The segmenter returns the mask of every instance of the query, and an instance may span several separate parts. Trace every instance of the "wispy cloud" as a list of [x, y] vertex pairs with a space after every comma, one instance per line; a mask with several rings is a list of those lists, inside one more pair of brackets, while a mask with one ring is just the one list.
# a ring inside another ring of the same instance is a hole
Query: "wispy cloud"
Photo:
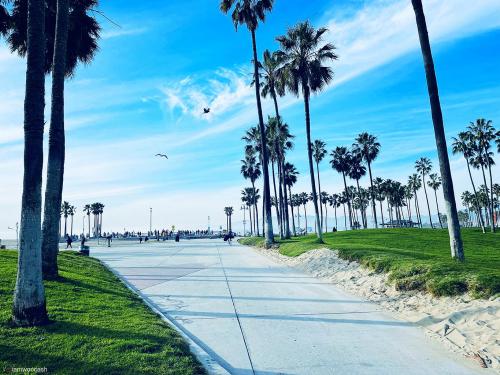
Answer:
[[129, 27], [120, 27], [122, 28], [118, 28], [106, 30], [101, 34], [101, 38], [104, 39], [108, 39], [121, 37], [125, 36], [138, 35], [146, 33], [149, 29], [145, 27], [135, 27], [137, 28]]

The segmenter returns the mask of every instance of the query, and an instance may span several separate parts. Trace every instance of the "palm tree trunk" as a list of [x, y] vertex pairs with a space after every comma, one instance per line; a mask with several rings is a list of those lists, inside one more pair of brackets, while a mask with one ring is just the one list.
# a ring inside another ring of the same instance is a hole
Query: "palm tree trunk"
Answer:
[[451, 256], [458, 259], [460, 262], [464, 260], [463, 246], [458, 218], [453, 184], [448, 157], [447, 148], [437, 82], [427, 28], [421, 0], [412, 0], [412, 4], [414, 9], [425, 68], [434, 128], [444, 194], [446, 214], [448, 219], [448, 226], [450, 241]]
[[285, 239], [286, 235], [285, 234], [285, 225], [284, 221], [285, 221], [284, 215], [283, 198], [282, 186], [281, 185], [283, 171], [282, 170], [280, 157], [278, 156], [277, 160], [278, 168], [278, 193], [279, 199], [277, 199], [277, 204], [281, 205], [280, 206], [280, 211], [281, 215], [280, 220], [281, 223], [280, 228], [280, 239]]
[[279, 189], [280, 193], [283, 197], [283, 203], [281, 211], [283, 216], [284, 226], [284, 230], [285, 238], [288, 239], [291, 237], [289, 217], [288, 206], [288, 200], [286, 187], [285, 182], [285, 178], [284, 165], [285, 165], [283, 155], [278, 159], [280, 164], [280, 176]]
[[88, 235], [90, 239], [91, 236], [90, 221], [90, 213], [87, 213], [88, 219]]
[[272, 218], [271, 214], [270, 189], [269, 183], [268, 160], [266, 141], [266, 135], [263, 118], [260, 94], [260, 88], [258, 68], [257, 46], [256, 45], [255, 29], [251, 29], [253, 53], [254, 76], [256, 97], [259, 121], [259, 128], [261, 137], [261, 151], [263, 162], [262, 168], [264, 184], [263, 193], [263, 198], [265, 209], [263, 213], [265, 224], [265, 238], [266, 246], [270, 246], [274, 241]]
[[428, 195], [426, 189], [425, 182], [425, 178], [423, 174], [422, 176], [422, 182], [424, 190], [426, 201], [428, 209], [429, 218], [430, 224], [432, 229], [435, 229], [434, 228], [431, 216], [430, 206], [428, 198]]
[[373, 181], [371, 168], [371, 164], [372, 163], [368, 162], [368, 168], [370, 181], [371, 191], [371, 196], [372, 206], [373, 216], [375, 224], [375, 228], [378, 228], [378, 223], [376, 213], [376, 209], [374, 192]]
[[291, 188], [289, 185], [289, 193], [290, 201], [290, 205], [292, 216], [292, 217], [293, 235], [296, 236], [296, 231], [295, 222], [293, 206], [291, 198], [292, 197]]
[[344, 229], [347, 230], [347, 217], [346, 212], [345, 203], [343, 203], [344, 219]]
[[321, 220], [320, 221], [321, 225], [321, 229], [324, 230], [323, 227], [323, 210], [321, 200], [321, 188], [320, 179], [319, 164], [320, 163], [316, 162], [316, 167], [318, 184], [319, 196], [320, 215]]
[[490, 156], [486, 155], [487, 167], [488, 167], [490, 183], [490, 208], [491, 216], [490, 214], [491, 220], [491, 232], [494, 233], [495, 231], [495, 211], [494, 207], [493, 190], [493, 183], [492, 176], [491, 165], [489, 161], [489, 157]]
[[25, 141], [24, 156], [24, 168], [19, 251], [16, 283], [14, 293], [12, 316], [15, 325], [41, 325], [48, 321], [46, 309], [45, 294], [42, 278], [41, 229], [41, 222], [43, 147], [45, 76], [45, 2], [41, 0], [28, 0], [27, 36], [27, 65], [24, 110], [24, 137]]
[[59, 225], [62, 196], [65, 154], [64, 113], [64, 85], [66, 69], [66, 58], [69, 11], [69, 0], [57, 0], [56, 26], [54, 47], [52, 81], [52, 93], [51, 114], [49, 134], [49, 144], [46, 188], [45, 192], [44, 215], [42, 234], [42, 261], [43, 277], [47, 279], [54, 278], [58, 276], [57, 259], [57, 254], [59, 250], [59, 238], [57, 230]]
[[307, 143], [308, 157], [310, 177], [311, 182], [312, 196], [315, 212], [315, 217], [317, 232], [318, 241], [322, 242], [322, 231], [319, 216], [318, 201], [318, 197], [316, 189], [314, 171], [312, 153], [310, 122], [309, 99], [309, 91], [307, 85], [305, 85], [304, 92], [304, 100], [306, 123], [306, 129]]
[[438, 217], [441, 230], [442, 228], [443, 230], [442, 220], [441, 220], [439, 208], [437, 196], [437, 192], [438, 191], [434, 190], [435, 196], [435, 200], [437, 209]]
[[338, 230], [337, 212], [337, 205], [336, 203], [334, 207], [335, 215], [335, 228]]
[[64, 219], [64, 236], [67, 236], [67, 217], [65, 214]]
[[379, 203], [381, 215], [382, 225], [384, 222], [383, 209], [382, 202], [383, 201], [379, 200]]
[[274, 194], [276, 206], [275, 207], [278, 225], [281, 236], [283, 237], [282, 229], [282, 225], [279, 206], [280, 202], [278, 201], [277, 188], [276, 190], [275, 172], [274, 163], [275, 162], [271, 161], [272, 172], [273, 182]]
[[308, 222], [307, 217], [306, 204], [303, 204], [304, 211], [305, 223], [305, 232], [307, 235], [308, 231]]
[[325, 226], [325, 233], [329, 232], [328, 231], [327, 219], [328, 217], [327, 206], [325, 203], [325, 222], [324, 220]]
[[70, 231], [72, 237], [73, 235], [73, 221], [74, 215], [71, 215], [71, 224]]
[[362, 219], [362, 221], [364, 229], [368, 228], [367, 227], [366, 218], [365, 220], [364, 209], [361, 200], [361, 193], [359, 183], [359, 179], [356, 179], [356, 181], [358, 192], [359, 197], [361, 205], [360, 207], [360, 211]]
[[345, 174], [346, 173], [342, 172], [343, 179], [345, 190], [346, 198], [348, 207], [349, 219], [350, 228], [352, 229], [353, 224], [352, 220], [351, 207], [349, 195], [346, 180]]
[[248, 208], [249, 214], [250, 228], [251, 236], [253, 236], [253, 229], [252, 214], [251, 215], [252, 208], [250, 205]]

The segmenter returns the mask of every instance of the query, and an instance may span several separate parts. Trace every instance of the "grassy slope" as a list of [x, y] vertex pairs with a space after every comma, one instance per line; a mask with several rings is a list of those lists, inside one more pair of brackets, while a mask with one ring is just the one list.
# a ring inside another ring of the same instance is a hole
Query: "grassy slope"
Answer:
[[190, 352], [188, 346], [179, 335], [152, 312], [110, 272], [95, 259], [64, 252], [58, 257], [62, 279], [45, 283], [49, 316], [53, 323], [40, 328], [11, 328], [9, 324], [13, 290], [15, 283], [17, 252], [1, 250], [0, 255], [0, 369], [10, 367], [47, 367], [49, 373], [70, 374], [199, 374], [206, 373]]
[[[450, 255], [448, 234], [447, 230], [417, 229], [371, 229], [364, 230], [329, 233], [324, 236], [325, 245], [319, 245], [313, 235], [278, 242], [282, 254], [289, 256], [297, 256], [309, 250], [324, 247], [338, 250], [341, 257], [348, 260], [355, 260], [366, 266], [379, 272], [387, 272], [399, 290], [409, 290], [416, 289], [430, 292], [435, 295], [457, 295], [468, 291], [477, 297], [489, 297], [500, 292], [500, 233], [482, 233], [475, 229], [462, 229], [466, 260], [463, 265], [452, 260]], [[248, 238], [240, 241], [247, 245], [262, 246], [264, 241], [260, 238]]]

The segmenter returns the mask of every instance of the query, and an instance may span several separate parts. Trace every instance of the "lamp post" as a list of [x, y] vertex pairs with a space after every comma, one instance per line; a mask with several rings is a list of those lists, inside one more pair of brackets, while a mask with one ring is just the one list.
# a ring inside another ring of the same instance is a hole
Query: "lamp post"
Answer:
[[16, 250], [19, 250], [19, 224], [17, 221], [16, 224], [15, 228], [11, 227], [8, 227], [9, 230], [15, 230], [16, 234]]
[[149, 232], [152, 233], [152, 208], [150, 208], [150, 219]]
[[244, 231], [243, 236], [246, 236], [246, 206], [244, 205], [242, 205], [240, 209], [243, 210], [244, 214], [243, 225], [244, 227]]

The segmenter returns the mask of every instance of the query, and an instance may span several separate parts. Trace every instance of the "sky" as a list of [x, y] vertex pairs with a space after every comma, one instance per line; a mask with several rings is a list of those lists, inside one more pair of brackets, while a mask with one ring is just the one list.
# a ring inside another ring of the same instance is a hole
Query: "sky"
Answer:
[[[139, 2], [125, 0], [118, 2], [102, 1], [99, 8], [120, 27], [96, 15], [103, 28], [100, 50], [91, 64], [79, 67], [66, 86], [66, 106], [67, 152], [63, 199], [76, 206], [75, 233], [82, 232], [83, 205], [97, 201], [104, 203], [103, 231], [148, 230], [151, 207], [154, 228], [206, 229], [210, 217], [211, 228], [216, 229], [225, 224], [224, 206], [234, 206], [233, 227], [238, 230], [242, 228], [241, 190], [250, 184], [240, 176], [244, 131], [257, 123], [254, 91], [251, 87], [251, 36], [244, 26], [235, 31], [230, 18], [219, 11], [218, 2], [204, 0]], [[276, 0], [274, 9], [257, 31], [258, 54], [280, 48], [275, 38], [300, 21], [309, 20], [315, 27], [328, 26], [325, 40], [336, 45], [339, 58], [332, 66], [336, 77], [324, 91], [311, 98], [312, 138], [325, 140], [329, 151], [338, 146], [349, 146], [360, 132], [367, 131], [377, 136], [382, 146], [380, 155], [373, 165], [373, 175], [406, 182], [408, 175], [414, 173], [414, 161], [422, 156], [429, 157], [437, 170], [437, 158], [424, 72], [413, 11], [409, 0], [326, 0], [320, 1]], [[498, 129], [500, 117], [500, 2], [496, 0], [423, 0], [435, 62], [448, 141], [472, 121], [481, 117], [493, 120]], [[0, 238], [14, 238], [12, 228], [20, 218], [23, 142], [23, 107], [25, 60], [11, 54], [4, 41], [0, 39], [0, 86], [3, 92], [0, 109]], [[295, 136], [295, 147], [287, 157], [299, 170], [300, 178], [293, 192], [310, 191], [306, 151], [303, 99], [288, 95], [279, 99], [281, 114]], [[471, 188], [463, 158], [452, 155], [450, 161], [457, 196]], [[328, 157], [320, 166], [323, 190], [333, 194], [342, 191], [341, 176], [331, 169]], [[273, 115], [272, 101], [263, 98], [264, 116]], [[47, 77], [46, 117], [49, 118], [51, 80]], [[168, 159], [154, 157], [156, 153], [168, 153]], [[209, 115], [202, 115], [204, 106], [212, 108]], [[498, 177], [500, 169], [497, 165], [493, 172]], [[370, 182], [364, 177], [362, 185], [367, 186]], [[480, 174], [475, 170], [474, 177], [479, 181]], [[440, 189], [438, 199], [444, 208]]]

